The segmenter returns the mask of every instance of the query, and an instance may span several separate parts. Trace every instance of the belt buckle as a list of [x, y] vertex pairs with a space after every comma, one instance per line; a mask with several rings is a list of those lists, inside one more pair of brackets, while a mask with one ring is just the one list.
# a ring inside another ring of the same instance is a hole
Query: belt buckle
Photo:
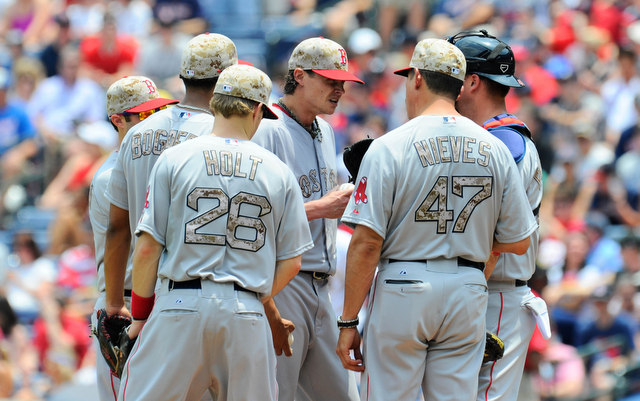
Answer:
[[329, 274], [325, 273], [317, 272], [313, 271], [315, 272], [312, 272], [312, 276], [314, 279], [321, 280], [327, 279], [329, 276]]

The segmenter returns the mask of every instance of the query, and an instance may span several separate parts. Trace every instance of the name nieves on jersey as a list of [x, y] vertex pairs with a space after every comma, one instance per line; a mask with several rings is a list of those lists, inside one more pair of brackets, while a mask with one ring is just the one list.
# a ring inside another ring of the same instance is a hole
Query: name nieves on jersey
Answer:
[[[483, 141], [476, 141], [476, 139], [471, 137], [455, 136], [438, 136], [436, 137], [414, 142], [413, 145], [423, 167], [431, 166], [435, 164], [450, 163], [474, 163], [486, 167], [489, 163], [491, 155], [491, 144]], [[478, 154], [481, 157], [475, 157], [474, 154]]]

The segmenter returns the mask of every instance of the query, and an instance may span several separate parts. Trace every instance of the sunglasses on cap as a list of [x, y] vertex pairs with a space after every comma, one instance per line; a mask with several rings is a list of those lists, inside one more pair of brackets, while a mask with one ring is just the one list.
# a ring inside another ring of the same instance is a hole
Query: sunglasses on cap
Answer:
[[158, 111], [166, 109], [169, 106], [165, 105], [158, 108], [153, 109], [136, 113], [124, 112], [120, 114], [124, 115], [137, 115], [141, 121], [147, 118]]

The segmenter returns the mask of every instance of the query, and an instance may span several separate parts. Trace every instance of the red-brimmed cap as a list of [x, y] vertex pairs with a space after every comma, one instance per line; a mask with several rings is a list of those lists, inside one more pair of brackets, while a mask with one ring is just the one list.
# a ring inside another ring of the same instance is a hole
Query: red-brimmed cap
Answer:
[[344, 81], [352, 81], [364, 84], [364, 82], [356, 76], [348, 71], [348, 59], [345, 49], [337, 43], [331, 40], [319, 37], [304, 40], [294, 48], [288, 64], [288, 69], [291, 70], [298, 68], [305, 70], [311, 70], [324, 77], [335, 80]]
[[150, 78], [142, 76], [127, 76], [116, 81], [108, 88], [106, 96], [107, 115], [121, 114], [125, 112], [133, 112], [133, 113], [151, 110], [170, 104], [178, 103], [177, 100], [162, 98], [155, 84]]
[[125, 111], [127, 112], [136, 113], [156, 109], [165, 106], [173, 104], [179, 103], [179, 101], [173, 99], [163, 98], [156, 98], [145, 102], [139, 105], [129, 109]]

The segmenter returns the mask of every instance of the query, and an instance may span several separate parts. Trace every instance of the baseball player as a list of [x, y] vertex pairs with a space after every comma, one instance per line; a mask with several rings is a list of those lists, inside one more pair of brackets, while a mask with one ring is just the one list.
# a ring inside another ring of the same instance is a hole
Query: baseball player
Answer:
[[[448, 39], [466, 55], [467, 67], [463, 91], [456, 104], [457, 111], [480, 125], [506, 144], [514, 159], [531, 208], [537, 219], [542, 197], [542, 170], [537, 150], [531, 138], [531, 133], [524, 123], [506, 111], [505, 97], [511, 87], [524, 87], [523, 83], [514, 76], [515, 64], [513, 52], [507, 44], [483, 31], [463, 32]], [[538, 245], [538, 230], [531, 234], [529, 248], [524, 255], [506, 254], [493, 256], [495, 264], [493, 271], [485, 270], [485, 275], [488, 279], [489, 296], [486, 319], [487, 329], [499, 336], [506, 345], [502, 359], [482, 365], [479, 379], [478, 400], [516, 400], [524, 366], [528, 345], [535, 327], [535, 320], [530, 311], [532, 301], [537, 302], [527, 283], [534, 272]]]
[[206, 33], [199, 35], [190, 40], [183, 52], [180, 76], [184, 83], [186, 92], [183, 100], [178, 106], [156, 113], [129, 131], [123, 139], [114, 168], [111, 174], [107, 198], [111, 204], [105, 251], [106, 310], [109, 315], [116, 314], [130, 315], [124, 304], [122, 295], [125, 288], [131, 289], [130, 264], [130, 254], [135, 246], [135, 239], [132, 235], [139, 221], [145, 202], [150, 171], [164, 149], [192, 138], [211, 133], [214, 117], [209, 108], [209, 104], [217, 78], [222, 70], [231, 65], [237, 64], [237, 54], [235, 44], [224, 35]]
[[[158, 89], [152, 80], [143, 76], [129, 76], [116, 81], [108, 88], [106, 105], [109, 118], [118, 133], [120, 142], [129, 129], [150, 115], [178, 101], [160, 97]], [[115, 150], [105, 161], [95, 174], [90, 186], [89, 207], [89, 215], [94, 237], [95, 253], [97, 269], [97, 278], [99, 294], [92, 317], [92, 323], [95, 328], [97, 311], [105, 306], [105, 286], [104, 263], [105, 237], [109, 220], [109, 208], [110, 204], [106, 197], [109, 179], [117, 157]], [[116, 401], [120, 380], [112, 374], [107, 364], [98, 351], [96, 365], [98, 394], [101, 401]], [[130, 289], [123, 291], [124, 298], [127, 304], [131, 297]], [[97, 340], [93, 339], [97, 346]]]
[[[354, 400], [358, 398], [356, 381], [352, 372], [345, 372], [333, 351], [337, 337], [332, 306], [330, 301], [328, 279], [336, 270], [336, 242], [337, 220], [344, 210], [352, 190], [338, 190], [334, 133], [329, 124], [316, 115], [321, 114], [333, 114], [344, 91], [344, 81], [364, 83], [348, 71], [348, 61], [345, 49], [336, 42], [323, 38], [310, 38], [297, 45], [293, 51], [288, 63], [289, 70], [284, 87], [284, 95], [274, 106], [280, 119], [263, 121], [253, 140], [274, 153], [293, 171], [304, 199], [306, 212], [315, 247], [303, 255], [301, 271], [283, 291], [274, 298], [275, 304], [266, 304], [278, 357], [277, 375], [280, 401], [307, 400]], [[295, 325], [294, 342], [291, 353], [285, 340]]]
[[[338, 321], [340, 336], [336, 350], [345, 368], [362, 372], [361, 400], [415, 400], [421, 385], [425, 400], [476, 400], [477, 379], [484, 352], [487, 290], [483, 269], [491, 251], [524, 253], [537, 226], [521, 185], [516, 182], [517, 168], [506, 146], [470, 120], [459, 115], [454, 106], [465, 76], [466, 61], [460, 50], [443, 39], [424, 39], [416, 45], [409, 67], [395, 72], [406, 77], [406, 105], [410, 121], [373, 142], [365, 155], [360, 168], [355, 190], [342, 219], [356, 225], [347, 255], [344, 311]], [[369, 318], [365, 324], [363, 354], [359, 350], [360, 338], [356, 329], [358, 312], [371, 285], [375, 268], [379, 261], [380, 267], [369, 303]]]
[[[134, 320], [129, 332], [131, 337], [139, 336], [125, 367], [118, 400], [199, 400], [208, 388], [216, 400], [276, 400], [275, 356], [269, 326], [262, 303], [280, 291], [299, 270], [302, 253], [313, 246], [301, 196], [295, 178], [286, 165], [270, 152], [250, 141], [262, 118], [278, 118], [266, 105], [271, 89], [271, 81], [263, 72], [251, 66], [237, 65], [222, 71], [210, 105], [217, 115], [212, 133], [166, 150], [159, 158], [152, 172], [147, 201], [136, 234], [139, 238], [133, 256], [133, 287], [131, 311]], [[154, 304], [156, 277], [161, 283]]]

